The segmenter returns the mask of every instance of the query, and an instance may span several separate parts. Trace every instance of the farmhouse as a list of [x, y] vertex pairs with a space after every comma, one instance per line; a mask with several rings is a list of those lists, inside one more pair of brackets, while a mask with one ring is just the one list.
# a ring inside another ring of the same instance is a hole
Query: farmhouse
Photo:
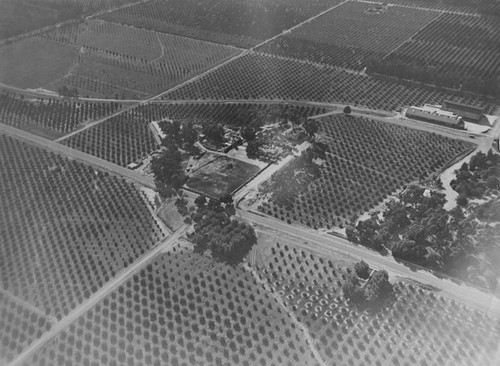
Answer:
[[465, 120], [469, 122], [479, 123], [483, 122], [485, 118], [484, 115], [484, 109], [474, 106], [461, 103], [455, 102], [449, 100], [445, 100], [443, 103], [442, 109], [453, 113], [460, 116]]
[[451, 112], [441, 110], [441, 109], [431, 106], [426, 105], [423, 107], [416, 107], [412, 106], [407, 109], [405, 113], [406, 117], [423, 121], [437, 124], [449, 127], [460, 129], [464, 129], [464, 123], [461, 116], [457, 116]]

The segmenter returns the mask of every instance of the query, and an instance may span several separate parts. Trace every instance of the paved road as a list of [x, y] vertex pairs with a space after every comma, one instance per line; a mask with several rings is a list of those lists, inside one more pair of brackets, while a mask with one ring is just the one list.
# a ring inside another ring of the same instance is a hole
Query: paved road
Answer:
[[12, 361], [8, 366], [18, 366], [22, 365], [38, 350], [64, 330], [79, 317], [85, 313], [106, 297], [114, 290], [121, 285], [142, 268], [153, 258], [161, 253], [170, 250], [180, 240], [180, 236], [185, 233], [187, 227], [185, 224], [169, 237], [159, 243], [151, 250], [138, 259], [130, 266], [124, 269], [85, 301], [74, 309], [58, 322], [52, 326], [53, 327], [36, 340]]
[[32, 134], [10, 126], [0, 123], [0, 132], [19, 139], [25, 141], [49, 151], [58, 153], [65, 156], [91, 165], [97, 168], [122, 177], [155, 190], [154, 178], [146, 176], [139, 173], [86, 153], [38, 136]]
[[238, 210], [240, 216], [257, 226], [257, 230], [268, 231], [275, 234], [284, 233], [296, 237], [301, 248], [326, 256], [335, 258], [335, 253], [341, 252], [358, 260], [364, 260], [373, 268], [386, 270], [390, 275], [391, 279], [409, 279], [417, 282], [443, 291], [447, 296], [455, 299], [460, 302], [485, 312], [491, 315], [500, 316], [500, 300], [491, 294], [460, 283], [456, 280], [450, 280], [446, 278], [440, 278], [429, 271], [424, 269], [412, 269], [407, 266], [397, 262], [390, 256], [383, 256], [362, 246], [353, 244], [343, 238], [325, 234], [319, 234], [306, 228], [290, 225], [278, 220], [242, 210]]

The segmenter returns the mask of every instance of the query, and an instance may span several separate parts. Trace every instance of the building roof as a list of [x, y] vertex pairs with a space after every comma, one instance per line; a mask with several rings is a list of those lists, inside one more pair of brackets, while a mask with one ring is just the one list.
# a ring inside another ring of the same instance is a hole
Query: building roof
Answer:
[[479, 107], [462, 103], [448, 100], [445, 100], [443, 103], [445, 107], [452, 107], [466, 111], [476, 113], [482, 114], [484, 112], [484, 108]]
[[443, 111], [431, 109], [427, 109], [416, 107], [409, 107], [406, 111], [406, 115], [411, 117], [424, 118], [433, 121], [446, 124], [458, 126], [463, 122], [461, 117], [453, 114], [450, 116], [448, 112], [443, 113]]

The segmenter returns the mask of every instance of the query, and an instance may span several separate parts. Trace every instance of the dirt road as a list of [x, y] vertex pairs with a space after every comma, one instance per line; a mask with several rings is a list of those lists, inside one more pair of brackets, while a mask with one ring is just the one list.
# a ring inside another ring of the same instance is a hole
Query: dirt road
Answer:
[[79, 317], [84, 314], [111, 293], [115, 289], [121, 285], [142, 268], [157, 255], [170, 249], [177, 243], [186, 230], [187, 226], [183, 225], [169, 237], [162, 242], [158, 243], [156, 247], [145, 254], [128, 267], [123, 270], [80, 305], [75, 308], [67, 315], [58, 322], [53, 325], [51, 329], [43, 334], [40, 338], [35, 341], [13, 360], [8, 366], [19, 366], [25, 364], [34, 353], [54, 338], [65, 329]]
[[500, 316], [500, 300], [491, 294], [461, 283], [457, 280], [448, 279], [443, 275], [439, 277], [430, 271], [416, 267], [412, 268], [397, 262], [392, 256], [383, 256], [376, 252], [350, 242], [343, 238], [325, 234], [319, 234], [310, 229], [290, 225], [275, 219], [266, 217], [250, 212], [238, 210], [239, 215], [255, 225], [257, 230], [261, 230], [276, 234], [283, 232], [297, 238], [301, 248], [314, 252], [323, 256], [335, 258], [335, 254], [339, 252], [346, 254], [356, 260], [364, 260], [373, 268], [387, 270], [392, 280], [399, 279], [407, 279], [440, 290], [448, 297], [494, 316]]

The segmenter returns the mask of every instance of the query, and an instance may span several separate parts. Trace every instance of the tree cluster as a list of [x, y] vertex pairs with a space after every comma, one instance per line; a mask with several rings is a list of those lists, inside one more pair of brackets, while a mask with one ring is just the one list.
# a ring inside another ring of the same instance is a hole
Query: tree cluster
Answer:
[[182, 161], [182, 155], [181, 153], [175, 144], [171, 144], [165, 148], [158, 155], [154, 156], [151, 162], [151, 168], [155, 178], [156, 187], [161, 196], [165, 198], [171, 197], [187, 180], [187, 176], [185, 175], [181, 165]]
[[234, 207], [229, 196], [224, 199], [225, 203], [223, 207], [220, 201], [212, 199], [208, 200], [203, 196], [199, 196], [195, 202], [198, 208], [196, 212], [192, 217], [195, 223], [194, 228], [195, 232], [190, 236], [190, 240], [194, 243], [198, 251], [210, 250], [213, 257], [219, 260], [232, 264], [239, 263], [248, 253], [256, 242], [256, 237], [253, 227], [232, 217], [234, 213]]
[[457, 177], [450, 182], [451, 187], [458, 192], [457, 203], [461, 206], [467, 205], [469, 198], [481, 198], [488, 189], [493, 190], [500, 189], [500, 155], [494, 154], [491, 150], [486, 154], [480, 152], [473, 156], [468, 164], [466, 163], [462, 164], [461, 168], [455, 172]]
[[166, 136], [163, 140], [162, 144], [167, 147], [172, 146], [183, 149], [189, 153], [193, 155], [199, 152], [195, 145], [198, 139], [198, 133], [193, 126], [192, 122], [188, 121], [184, 123], [179, 122], [177, 119], [173, 121], [163, 121], [159, 123], [159, 127]]
[[365, 284], [363, 286], [358, 275], [354, 273], [350, 273], [342, 285], [343, 295], [354, 303], [361, 305], [371, 305], [382, 302], [392, 295], [393, 287], [389, 281], [389, 277], [387, 271], [381, 270], [383, 271], [375, 271]]
[[75, 87], [73, 88], [69, 88], [65, 85], [61, 87], [57, 89], [57, 91], [60, 96], [69, 97], [73, 97], [77, 98], [79, 94], [78, 91], [79, 90]]
[[[379, 250], [389, 248], [395, 258], [421, 265], [487, 287], [496, 287], [496, 279], [500, 274], [500, 268], [495, 264], [500, 258], [500, 246], [494, 244], [500, 240], [496, 223], [500, 221], [496, 215], [500, 210], [500, 202], [496, 201], [467, 208], [467, 212], [459, 206], [449, 211], [443, 208], [445, 201], [444, 194], [415, 185], [411, 185], [399, 195], [398, 199], [388, 202], [382, 218], [376, 215], [347, 228], [346, 233], [349, 240]], [[491, 173], [494, 169], [486, 156], [483, 154], [470, 160], [474, 172], [487, 170]], [[462, 176], [462, 172], [458, 170], [457, 175]]]

